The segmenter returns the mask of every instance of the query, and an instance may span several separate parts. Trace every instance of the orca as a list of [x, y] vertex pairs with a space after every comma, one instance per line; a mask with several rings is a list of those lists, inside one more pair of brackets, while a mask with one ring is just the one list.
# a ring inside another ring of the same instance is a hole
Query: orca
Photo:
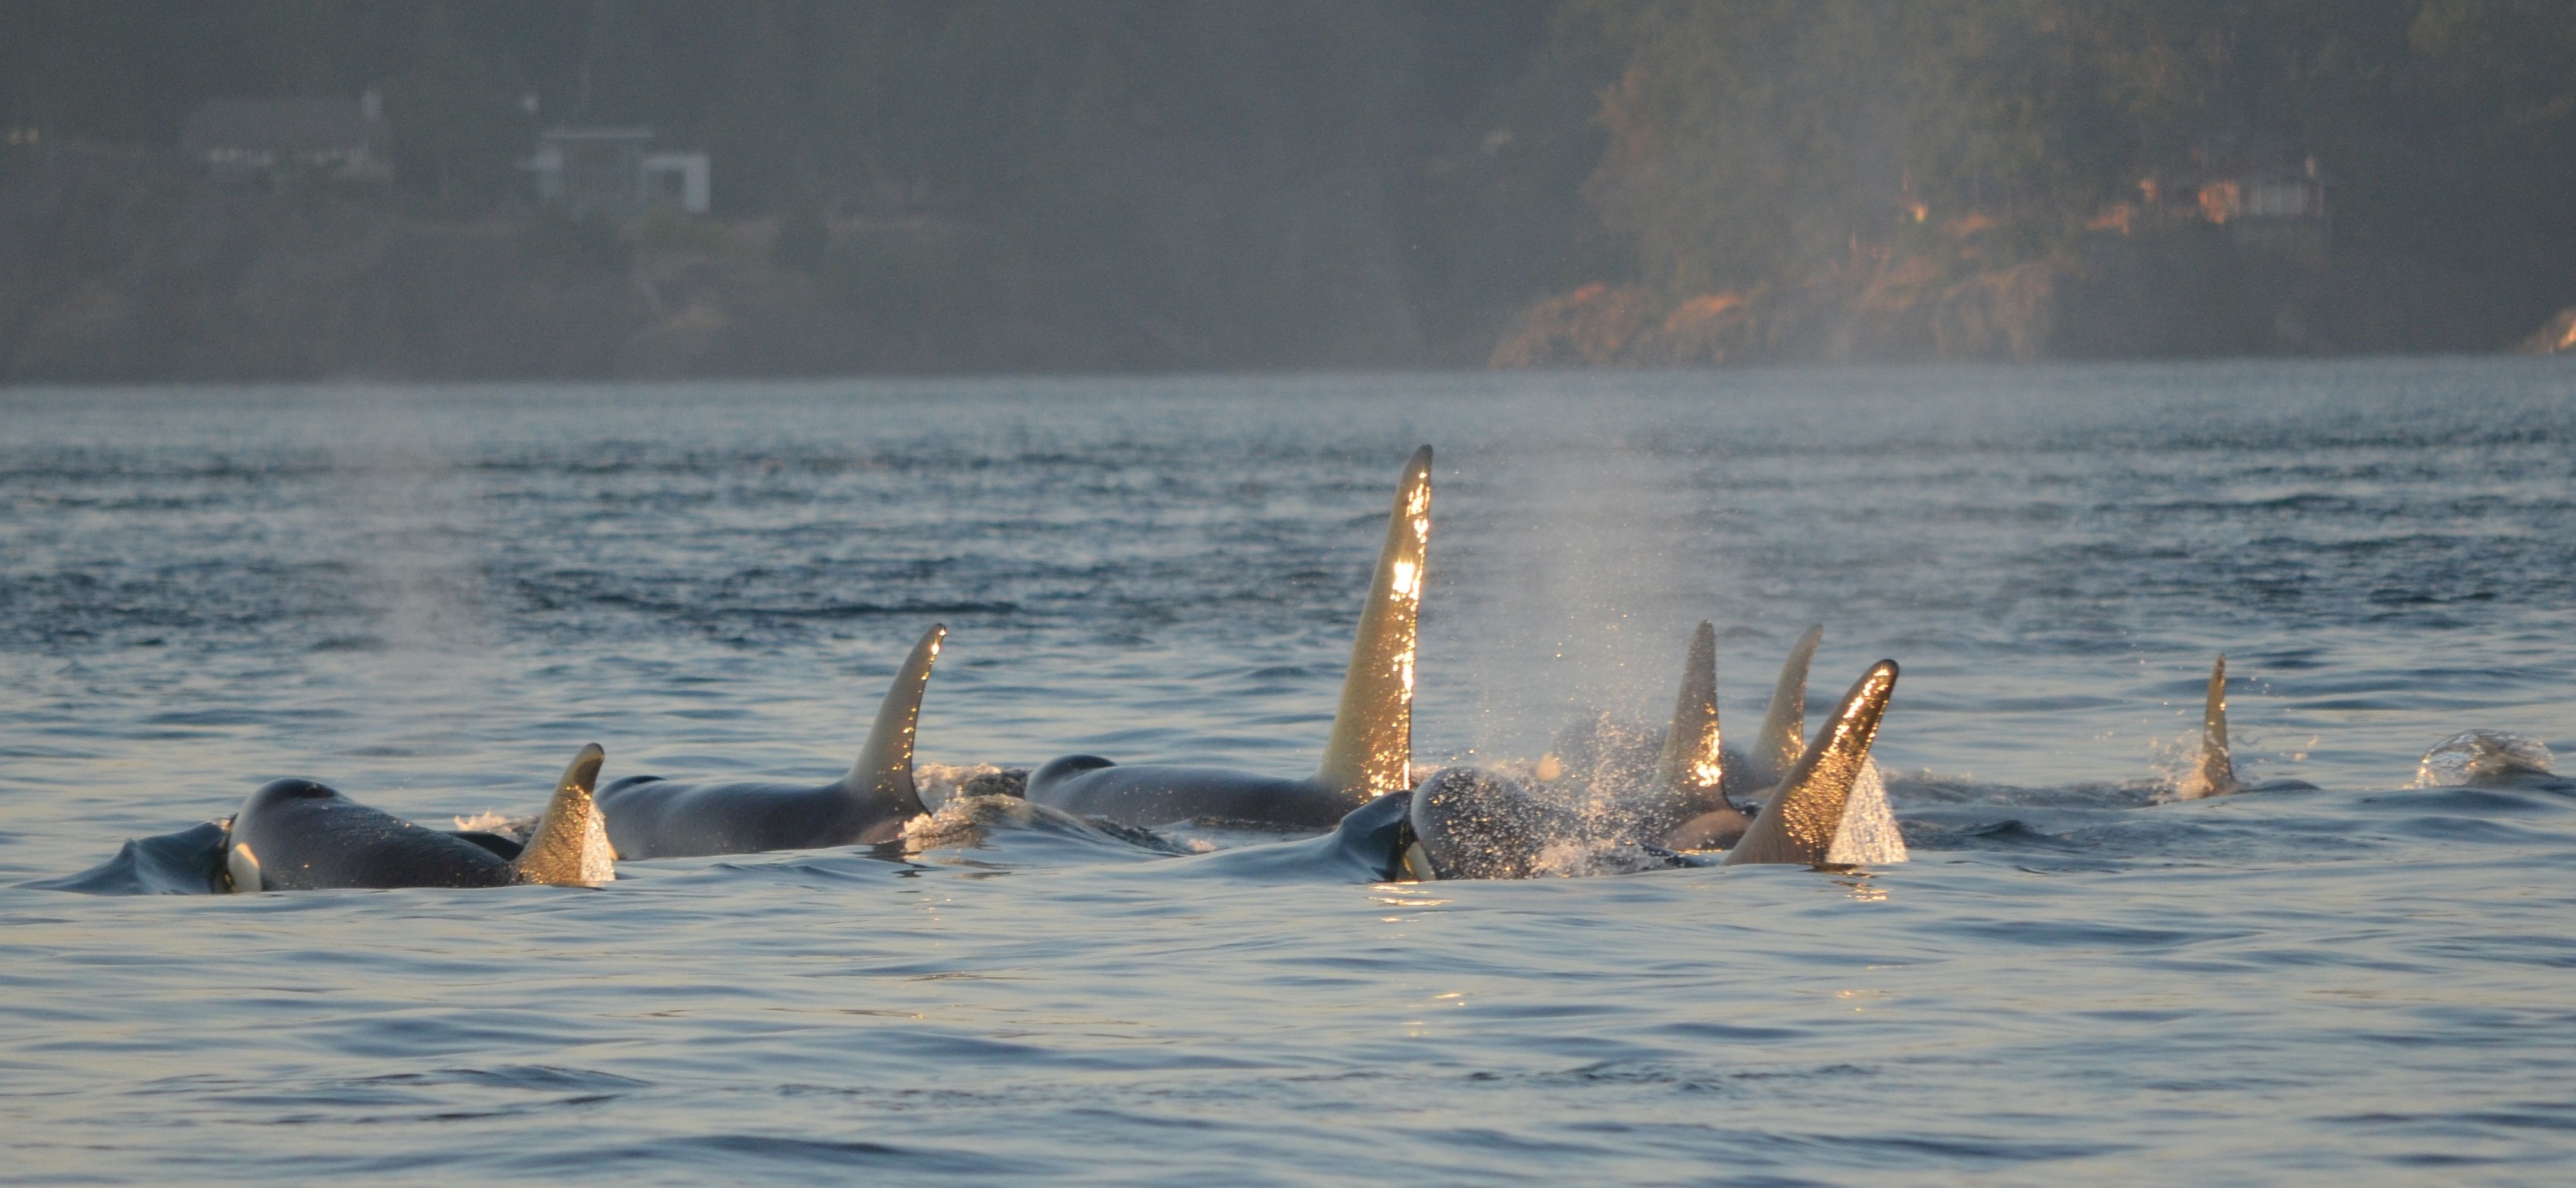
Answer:
[[2170, 799], [2189, 800], [2238, 794], [2243, 792], [2313, 790], [2315, 785], [2296, 779], [2269, 780], [2251, 785], [2241, 782], [2235, 770], [2229, 738], [2225, 699], [2226, 679], [2226, 656], [2221, 653], [2216, 659], [2206, 689], [2200, 746], [2192, 771], [2176, 783]]
[[[1637, 843], [1679, 852], [1731, 848], [1750, 826], [1752, 816], [1736, 802], [1739, 795], [1756, 807], [1768, 798], [1805, 753], [1804, 712], [1807, 679], [1823, 627], [1811, 625], [1794, 644], [1782, 666], [1756, 742], [1749, 751], [1723, 744], [1716, 698], [1714, 628], [1704, 621], [1693, 635], [1685, 660], [1681, 691], [1649, 779], [1641, 762], [1595, 758], [1591, 764], [1615, 786], [1606, 790], [1613, 815], [1626, 818]], [[1908, 856], [1888, 806], [1874, 760], [1866, 760], [1851, 794], [1833, 861], [1838, 864], [1880, 864], [1906, 861]]]
[[[1824, 625], [1809, 626], [1789, 648], [1750, 751], [1718, 742], [1718, 677], [1716, 670], [1716, 629], [1703, 623], [1709, 642], [1693, 637], [1682, 674], [1682, 703], [1675, 710], [1659, 751], [1641, 750], [1636, 729], [1619, 729], [1608, 722], [1591, 722], [1558, 735], [1557, 749], [1539, 763], [1544, 782], [1565, 771], [1581, 771], [1625, 795], [1625, 786], [1648, 786], [1655, 800], [1688, 795], [1706, 809], [1725, 809], [1736, 804], [1759, 804], [1806, 752], [1806, 674], [1816, 658], [1816, 646], [1824, 637]], [[1679, 789], [1673, 732], [1684, 732], [1689, 765], [1717, 765], [1717, 789]], [[1702, 845], [1721, 845], [1728, 832], [1740, 832], [1739, 823], [1722, 816], [1707, 823], [1710, 836]], [[1705, 756], [1691, 750], [1705, 741]]]
[[[1707, 810], [1663, 836], [1663, 844], [1589, 840], [1583, 822], [1567, 807], [1534, 794], [1517, 781], [1463, 765], [1436, 771], [1414, 790], [1405, 815], [1411, 834], [1400, 857], [1403, 877], [1420, 880], [1527, 878], [1560, 867], [1559, 846], [1586, 844], [1630, 870], [1702, 864], [1670, 843], [1687, 838], [1694, 826], [1713, 835], [1721, 823], [1702, 820], [1714, 814], [1736, 813], [1732, 806]], [[1893, 692], [1898, 670], [1894, 661], [1880, 661], [1845, 694], [1831, 719], [1805, 748], [1718, 864], [1789, 863], [1848, 866], [1836, 853], [1854, 792], [1868, 767], [1869, 750]], [[1702, 699], [1704, 671], [1713, 686], [1713, 631], [1694, 637], [1676, 729], [1668, 735], [1665, 758], [1689, 763], [1692, 773], [1658, 793], [1724, 800], [1710, 792], [1723, 775], [1700, 764], [1717, 750], [1712, 713]]]
[[2226, 657], [2221, 653], [2216, 659], [2207, 685], [2201, 743], [2194, 769], [2175, 791], [2180, 798], [2191, 799], [2234, 794], [2244, 789], [2235, 775], [2228, 737], [2225, 710]]
[[1723, 864], [1792, 863], [1823, 865], [1833, 861], [1835, 844], [1843, 829], [1852, 794], [1869, 767], [1869, 752], [1900, 673], [1894, 660], [1883, 660], [1872, 666], [1846, 693], [1831, 716], [1759, 810], [1743, 837], [1727, 851]]
[[922, 635], [891, 684], [859, 756], [842, 779], [818, 786], [764, 782], [670, 780], [652, 776], [630, 776], [612, 782], [597, 795], [609, 839], [620, 859], [683, 857], [900, 842], [906, 823], [927, 812], [915, 783], [913, 757], [921, 700], [947, 628], [935, 624]]
[[[1797, 641], [1783, 666], [1768, 707], [1763, 727], [1751, 752], [1727, 770], [1728, 796], [1744, 795], [1756, 804], [1766, 803], [1810, 748], [1804, 733], [1805, 692], [1812, 658], [1823, 633], [1822, 625], [1812, 625]], [[1909, 861], [1909, 855], [1887, 801], [1884, 784], [1874, 759], [1864, 754], [1838, 829], [1830, 863], [1837, 865], [1888, 864]], [[1678, 849], [1694, 848], [1698, 838], [1677, 834], [1666, 842]], [[1722, 816], [1715, 823], [1728, 824]]]
[[1351, 810], [1375, 798], [1410, 789], [1410, 716], [1414, 688], [1418, 617], [1430, 525], [1432, 449], [1426, 445], [1415, 451], [1402, 473], [1384, 543], [1357, 630], [1339, 705], [1321, 763], [1314, 776], [1298, 780], [1192, 765], [1120, 765], [1096, 755], [1069, 755], [1049, 761], [1030, 773], [1026, 793], [1030, 801], [1083, 816], [1134, 826], [1150, 826], [1190, 819], [1290, 830], [1334, 828]]
[[[1605, 716], [1558, 735], [1558, 751], [1539, 761], [1538, 786], [1467, 764], [1440, 769], [1413, 791], [1414, 866], [1431, 865], [1450, 879], [1521, 879], [1570, 866], [1598, 866], [1594, 859], [1620, 849], [1642, 854], [1724, 847], [1743, 835], [1750, 821], [1721, 790], [1728, 766], [1742, 761], [1727, 751], [1718, 728], [1718, 628], [1703, 620], [1682, 657], [1682, 681], [1662, 743], [1650, 756], [1637, 751], [1641, 729], [1623, 729]], [[1567, 794], [1560, 782], [1570, 777], [1576, 791]]]
[[[1750, 819], [1724, 792], [1727, 763], [1721, 735], [1715, 685], [1715, 632], [1712, 624], [1704, 620], [1696, 629], [1688, 650], [1675, 711], [1658, 761], [1647, 812], [1664, 847], [1680, 851], [1730, 847], [1749, 829]], [[1790, 659], [1801, 677], [1796, 694], [1802, 710], [1804, 671], [1821, 629], [1812, 629]]]
[[253, 792], [232, 819], [224, 837], [222, 880], [236, 893], [346, 888], [483, 887], [528, 884], [595, 886], [613, 879], [612, 861], [592, 792], [605, 754], [596, 743], [584, 747], [567, 769], [526, 844], [510, 855], [507, 840], [431, 830], [358, 803], [322, 784], [306, 779], [278, 779]]
[[1415, 849], [1408, 815], [1414, 791], [1384, 794], [1343, 815], [1330, 831], [1311, 836], [1220, 849], [1181, 857], [1138, 864], [1161, 884], [1177, 874], [1204, 874], [1234, 880], [1280, 883], [1385, 883], [1414, 881], [1406, 866], [1406, 853]]
[[1812, 625], [1797, 639], [1783, 664], [1753, 748], [1726, 772], [1724, 791], [1731, 798], [1745, 798], [1760, 801], [1799, 761], [1807, 746], [1804, 725], [1805, 690], [1813, 656], [1824, 632], [1821, 624]]

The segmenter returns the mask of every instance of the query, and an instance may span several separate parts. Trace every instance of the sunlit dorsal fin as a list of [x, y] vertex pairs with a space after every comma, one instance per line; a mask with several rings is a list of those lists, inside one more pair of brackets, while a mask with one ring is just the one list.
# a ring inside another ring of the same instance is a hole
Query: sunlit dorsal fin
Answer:
[[1727, 854], [1725, 864], [1774, 863], [1821, 864], [1829, 859], [1852, 789], [1860, 775], [1899, 673], [1894, 661], [1883, 660], [1872, 667], [1845, 695], [1829, 720], [1756, 817], [1743, 838]]
[[1432, 448], [1426, 444], [1411, 456], [1396, 494], [1385, 541], [1359, 623], [1338, 709], [1316, 778], [1319, 785], [1348, 793], [1354, 803], [1410, 788], [1410, 713], [1414, 689], [1418, 618], [1430, 524]]
[[2234, 773], [2227, 726], [2225, 701], [2226, 661], [2222, 653], [2217, 659], [2209, 679], [2204, 710], [2203, 736], [2195, 775], [2198, 787], [2190, 790], [2199, 795], [2221, 795], [2237, 791], [2241, 788]]
[[1721, 735], [1715, 683], [1715, 633], [1711, 622], [1699, 623], [1688, 649], [1675, 708], [1658, 763], [1654, 787], [1658, 797], [1684, 806], [1684, 812], [1695, 813], [1716, 807], [1722, 778]]
[[920, 708], [930, 673], [944, 641], [945, 624], [934, 624], [921, 636], [888, 689], [864, 746], [842, 783], [849, 794], [883, 800], [910, 816], [927, 812], [920, 799], [914, 776], [914, 752]]
[[1747, 756], [1758, 784], [1764, 788], [1773, 787], [1800, 760], [1807, 742], [1803, 721], [1806, 685], [1812, 658], [1822, 636], [1822, 625], [1813, 625], [1800, 637], [1785, 660], [1752, 751]]
[[613, 851], [606, 835], [604, 819], [592, 799], [604, 758], [604, 750], [596, 743], [586, 745], [565, 770], [552, 797], [513, 866], [519, 883], [593, 886], [613, 880]]

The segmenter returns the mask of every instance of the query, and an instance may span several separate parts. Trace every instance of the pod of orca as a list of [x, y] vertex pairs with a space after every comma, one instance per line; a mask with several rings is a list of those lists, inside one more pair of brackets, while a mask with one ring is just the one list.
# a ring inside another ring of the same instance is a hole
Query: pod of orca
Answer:
[[[1154, 830], [1185, 822], [1316, 835], [1197, 856], [1252, 874], [1373, 881], [1524, 878], [1566, 871], [1562, 849], [1570, 838], [1615, 846], [1629, 857], [1622, 869], [1763, 863], [1834, 867], [1905, 860], [1870, 753], [1900, 673], [1892, 659], [1870, 665], [1809, 737], [1804, 724], [1807, 675], [1823, 629], [1811, 627], [1790, 650], [1751, 749], [1727, 747], [1718, 722], [1715, 627], [1702, 621], [1687, 644], [1674, 711], [1642, 779], [1607, 777], [1610, 743], [1577, 735], [1557, 750], [1585, 756], [1595, 770], [1571, 798], [1555, 753], [1526, 775], [1469, 766], [1442, 767], [1416, 780], [1410, 747], [1418, 629], [1430, 530], [1432, 449], [1424, 445], [1406, 462], [1356, 632], [1338, 709], [1314, 774], [1298, 778], [1204, 766], [1125, 765], [1088, 753], [1057, 757], [1015, 780], [979, 780], [948, 799], [938, 816], [972, 830], [1015, 827], [1097, 832], [1180, 853]], [[606, 756], [598, 745], [584, 746], [523, 838], [479, 829], [435, 830], [396, 818], [308, 779], [281, 779], [259, 787], [230, 819], [128, 844], [106, 865], [42, 885], [66, 890], [259, 891], [534, 884], [596, 886], [614, 879], [614, 861], [854, 846], [927, 846], [946, 836], [916, 782], [914, 754], [921, 703], [948, 631], [932, 624], [904, 661], [849, 772], [831, 784], [683, 781], [638, 774], [596, 786]], [[2312, 786], [2295, 781], [2240, 783], [2228, 745], [2223, 655], [2209, 678], [2197, 762], [2172, 791], [2177, 800]], [[2548, 756], [2474, 730], [2436, 746], [2423, 768], [2475, 777], [2547, 772]]]

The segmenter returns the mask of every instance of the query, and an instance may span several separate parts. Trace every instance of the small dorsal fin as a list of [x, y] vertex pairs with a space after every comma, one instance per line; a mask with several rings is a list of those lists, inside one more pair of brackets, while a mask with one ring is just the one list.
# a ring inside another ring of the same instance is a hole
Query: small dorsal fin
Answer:
[[945, 624], [933, 624], [918, 641], [889, 688], [864, 746], [842, 784], [852, 794], [883, 799], [902, 809], [907, 817], [925, 813], [914, 778], [914, 750], [921, 702], [934, 663], [944, 642]]
[[1715, 635], [1713, 624], [1704, 620], [1698, 625], [1688, 649], [1675, 708], [1658, 763], [1654, 787], [1658, 798], [1682, 806], [1687, 815], [1717, 807], [1722, 776], [1721, 735], [1715, 683]]
[[2208, 683], [2204, 711], [2203, 736], [2193, 783], [2198, 786], [2186, 789], [2191, 795], [2206, 796], [2226, 795], [2242, 789], [2233, 770], [2227, 725], [2225, 699], [2226, 657], [2222, 654], [2217, 657]]
[[1316, 779], [1324, 787], [1349, 793], [1354, 804], [1410, 788], [1410, 717], [1414, 689], [1419, 605], [1424, 584], [1430, 518], [1432, 448], [1425, 444], [1410, 457], [1397, 490], [1385, 540], [1358, 627], [1337, 713]]
[[1828, 860], [1852, 789], [1860, 775], [1899, 673], [1893, 660], [1882, 660], [1871, 668], [1845, 695], [1831, 718], [1773, 794], [1741, 841], [1727, 853], [1725, 864], [1774, 863], [1820, 864]]
[[1747, 757], [1759, 788], [1772, 788], [1799, 762], [1807, 743], [1803, 722], [1806, 685], [1812, 658], [1821, 639], [1822, 625], [1812, 625], [1797, 641], [1783, 665], [1754, 747]]
[[605, 832], [604, 819], [592, 798], [604, 759], [604, 750], [595, 743], [586, 745], [565, 770], [552, 797], [513, 866], [519, 883], [594, 886], [613, 880], [613, 851]]

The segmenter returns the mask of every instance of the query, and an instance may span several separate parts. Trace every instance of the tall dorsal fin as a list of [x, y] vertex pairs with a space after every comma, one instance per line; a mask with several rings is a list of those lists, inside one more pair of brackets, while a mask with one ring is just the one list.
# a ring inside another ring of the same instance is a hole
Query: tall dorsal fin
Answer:
[[1696, 813], [1717, 807], [1722, 776], [1721, 735], [1715, 683], [1715, 635], [1713, 625], [1705, 620], [1698, 625], [1687, 651], [1678, 697], [1657, 768], [1654, 787], [1657, 797], [1683, 807], [1684, 813]]
[[1354, 803], [1410, 788], [1410, 714], [1414, 689], [1418, 617], [1430, 525], [1432, 448], [1426, 444], [1411, 455], [1397, 491], [1385, 541], [1359, 623], [1338, 709], [1316, 780], [1325, 787], [1349, 793]]
[[852, 795], [884, 799], [911, 816], [927, 812], [920, 799], [914, 777], [914, 749], [921, 703], [934, 662], [943, 644], [946, 630], [944, 624], [933, 624], [918, 641], [888, 689], [866, 741], [842, 785]]
[[604, 750], [596, 743], [586, 745], [563, 773], [557, 788], [513, 866], [519, 883], [593, 886], [613, 880], [613, 851], [605, 832], [603, 815], [599, 812], [592, 797], [604, 759]]
[[2226, 795], [2242, 789], [2233, 770], [2227, 726], [2225, 703], [2226, 661], [2222, 653], [2217, 659], [2208, 682], [2204, 712], [2203, 735], [2194, 782], [2198, 786], [2184, 790], [2194, 796]]
[[1831, 718], [1757, 816], [1742, 840], [1726, 854], [1725, 864], [1774, 863], [1820, 864], [1828, 860], [1852, 789], [1860, 775], [1899, 673], [1894, 661], [1883, 660], [1872, 667], [1845, 695]]
[[1785, 660], [1753, 749], [1747, 757], [1760, 788], [1772, 788], [1798, 763], [1807, 743], [1803, 722], [1806, 685], [1812, 658], [1822, 636], [1822, 625], [1813, 625], [1800, 637]]

